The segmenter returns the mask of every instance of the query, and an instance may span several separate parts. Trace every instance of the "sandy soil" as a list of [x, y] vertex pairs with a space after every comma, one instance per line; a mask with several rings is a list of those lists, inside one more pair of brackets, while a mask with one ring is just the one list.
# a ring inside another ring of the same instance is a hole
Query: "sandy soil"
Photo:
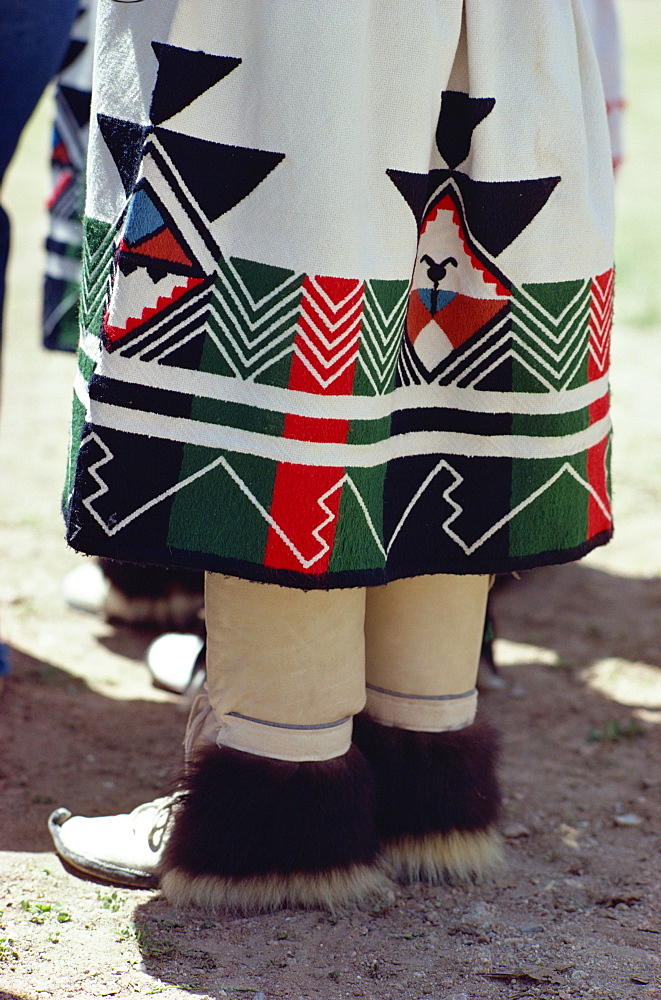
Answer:
[[[171, 907], [158, 893], [117, 889], [82, 880], [67, 872], [52, 851], [45, 820], [58, 804], [89, 815], [124, 810], [158, 794], [178, 767], [186, 708], [178, 699], [153, 688], [141, 659], [152, 633], [116, 627], [64, 607], [60, 594], [62, 577], [79, 559], [64, 547], [57, 505], [66, 446], [71, 357], [44, 357], [36, 346], [35, 273], [42, 222], [33, 214], [20, 231], [11, 293], [0, 448], [0, 626], [12, 650], [13, 667], [0, 701], [0, 998], [160, 997], [334, 998], [478, 1000], [537, 998], [661, 999], [661, 641], [661, 416], [658, 405], [661, 331], [619, 328], [615, 340], [615, 380], [617, 536], [612, 545], [578, 564], [538, 571], [502, 586], [496, 596], [497, 656], [507, 687], [483, 694], [482, 703], [503, 734], [504, 821], [508, 867], [496, 880], [485, 885], [400, 888], [379, 907], [336, 915], [287, 911], [249, 919], [192, 917]], [[11, 180], [15, 204], [25, 200], [25, 178], [33, 168], [23, 160]]]

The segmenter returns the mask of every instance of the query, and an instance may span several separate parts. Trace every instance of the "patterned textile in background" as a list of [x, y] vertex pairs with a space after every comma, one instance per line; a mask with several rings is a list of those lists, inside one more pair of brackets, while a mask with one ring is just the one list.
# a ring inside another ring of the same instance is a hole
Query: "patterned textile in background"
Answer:
[[80, 289], [82, 231], [85, 197], [85, 176], [93, 66], [93, 37], [97, 0], [87, 0], [80, 8], [73, 26], [68, 50], [56, 82], [52, 157], [52, 190], [48, 200], [49, 228], [46, 243], [46, 260], [43, 293], [42, 328], [44, 346], [49, 349], [75, 351], [78, 343], [78, 304]]
[[65, 500], [69, 542], [77, 549], [122, 560], [199, 568], [299, 587], [361, 586], [424, 573], [500, 573], [577, 558], [610, 537], [608, 368], [612, 291], [613, 178], [603, 91], [582, 0], [455, 0], [446, 3], [338, 0], [320, 10], [300, 0], [237, 5], [226, 0], [145, 0], [131, 5], [102, 0], [98, 25], [81, 304], [81, 346], [73, 418], [73, 445]]

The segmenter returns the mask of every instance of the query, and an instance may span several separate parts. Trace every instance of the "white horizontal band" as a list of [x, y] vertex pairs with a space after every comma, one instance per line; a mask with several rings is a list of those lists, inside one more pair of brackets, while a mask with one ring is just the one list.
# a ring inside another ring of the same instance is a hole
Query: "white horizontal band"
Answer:
[[608, 379], [605, 375], [580, 387], [553, 392], [503, 392], [434, 385], [401, 386], [381, 396], [355, 396], [306, 393], [238, 378], [146, 363], [123, 357], [117, 352], [102, 355], [102, 376], [147, 387], [187, 393], [204, 398], [259, 407], [268, 410], [322, 419], [372, 420], [390, 416], [395, 411], [439, 406], [479, 413], [507, 413], [541, 415], [573, 412], [594, 403], [608, 392]]
[[602, 441], [611, 429], [611, 418], [606, 416], [581, 432], [562, 436], [500, 435], [487, 436], [448, 431], [415, 431], [364, 444], [325, 443], [302, 441], [257, 433], [238, 428], [208, 424], [194, 420], [141, 411], [95, 401], [90, 401], [90, 421], [96, 426], [223, 451], [231, 451], [295, 465], [341, 468], [372, 468], [397, 459], [421, 455], [458, 455], [493, 458], [548, 459], [567, 457], [587, 450]]
[[441, 732], [464, 729], [474, 721], [477, 709], [477, 690], [456, 696], [414, 696], [385, 691], [368, 685], [367, 689], [366, 712], [382, 725], [420, 732]]

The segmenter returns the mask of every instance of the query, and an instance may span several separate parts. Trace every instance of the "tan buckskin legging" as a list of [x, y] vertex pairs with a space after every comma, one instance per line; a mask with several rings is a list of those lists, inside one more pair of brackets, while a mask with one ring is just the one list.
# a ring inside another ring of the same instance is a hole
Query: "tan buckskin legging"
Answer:
[[290, 761], [323, 760], [345, 754], [351, 743], [353, 716], [364, 709], [381, 724], [417, 731], [437, 732], [463, 728], [474, 720], [477, 702], [476, 681], [490, 581], [490, 576], [433, 575], [411, 578], [376, 587], [322, 591], [305, 591], [206, 573], [207, 692], [192, 709], [187, 738], [188, 750], [206, 740], [255, 754]]

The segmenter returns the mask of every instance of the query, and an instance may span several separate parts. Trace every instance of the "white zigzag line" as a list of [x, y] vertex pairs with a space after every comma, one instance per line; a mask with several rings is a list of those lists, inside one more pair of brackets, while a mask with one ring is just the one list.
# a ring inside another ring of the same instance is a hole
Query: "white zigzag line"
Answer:
[[[274, 297], [281, 295], [283, 289], [288, 285], [299, 280], [294, 277], [289, 277], [271, 291], [258, 300], [253, 297], [240, 275], [232, 263], [230, 259], [224, 259], [225, 266], [231, 271], [246, 297], [252, 305], [255, 311], [261, 308]], [[236, 294], [229, 284], [224, 274], [219, 269], [218, 273], [222, 280], [224, 285], [228, 286], [233, 297], [236, 298]], [[300, 295], [300, 286], [294, 289], [295, 293]], [[275, 310], [278, 308], [276, 303]]]
[[376, 370], [376, 376], [378, 379], [378, 385], [375, 380], [374, 373], [369, 367], [362, 353], [358, 356], [358, 363], [366, 376], [376, 395], [384, 393], [384, 388], [390, 381], [393, 370], [397, 362], [397, 354], [394, 355], [388, 369], [387, 367], [382, 370]]
[[[589, 313], [585, 312], [571, 328], [566, 328], [560, 338], [552, 337], [553, 343], [559, 348], [554, 350], [553, 346], [524, 321], [522, 317], [515, 313], [512, 314], [512, 325], [528, 334], [531, 340], [548, 353], [551, 358], [560, 361], [571, 345], [576, 336], [584, 334], [589, 325]], [[543, 334], [547, 331], [538, 325]]]
[[594, 362], [597, 366], [600, 372], [604, 372], [608, 366], [608, 353], [607, 349], [601, 350], [598, 353], [591, 345], [589, 348], [589, 352]]
[[567, 472], [589, 492], [605, 516], [610, 522], [610, 510], [591, 484], [581, 477], [569, 462], [565, 462], [559, 470], [535, 491], [496, 523], [472, 544], [468, 544], [449, 526], [463, 514], [463, 508], [453, 499], [452, 494], [465, 480], [445, 459], [441, 459], [425, 479], [407, 507], [392, 536], [388, 546], [389, 552], [401, 528], [419, 499], [436, 476], [442, 469], [446, 469], [454, 477], [452, 483], [443, 491], [443, 497], [454, 510], [442, 525], [443, 530], [464, 551], [465, 555], [470, 556], [498, 531], [514, 518], [546, 491]]
[[608, 280], [605, 288], [602, 288], [597, 279], [593, 279], [593, 294], [598, 295], [603, 298], [612, 295], [615, 277], [614, 270], [611, 269], [608, 273]]
[[606, 345], [610, 340], [612, 327], [610, 310], [604, 315], [599, 315], [596, 309], [591, 309], [591, 316], [592, 321], [590, 331], [592, 341], [598, 344]]
[[336, 518], [325, 501], [347, 481], [360, 506], [370, 531], [384, 557], [389, 553], [400, 531], [417, 502], [440, 471], [445, 468], [453, 477], [453, 482], [443, 491], [443, 497], [452, 508], [452, 512], [442, 525], [443, 530], [469, 557], [491, 537], [545, 492], [567, 472], [589, 492], [606, 518], [610, 521], [610, 510], [591, 484], [578, 474], [569, 462], [565, 462], [559, 470], [535, 491], [501, 519], [472, 544], [468, 544], [449, 527], [463, 512], [462, 506], [453, 499], [452, 494], [464, 481], [463, 477], [443, 458], [427, 476], [408, 504], [392, 535], [386, 551], [375, 529], [367, 508], [351, 477], [346, 474], [316, 501], [327, 516], [311, 533], [322, 548], [312, 559], [306, 559], [286, 533], [265, 509], [222, 455], [215, 460], [150, 501], [110, 528], [92, 507], [93, 502], [108, 492], [108, 487], [97, 472], [115, 457], [95, 431], [83, 438], [82, 445], [94, 440], [104, 452], [103, 458], [89, 466], [89, 473], [99, 486], [97, 491], [82, 502], [107, 535], [112, 537], [142, 514], [163, 500], [173, 495], [219, 466], [223, 467], [230, 477], [305, 568], [309, 568], [329, 551], [330, 546], [321, 536], [321, 531]]
[[300, 337], [308, 343], [313, 353], [326, 363], [332, 363], [333, 355], [326, 361], [327, 355], [322, 354], [319, 344], [328, 351], [336, 352], [339, 357], [346, 349], [346, 345], [339, 350], [344, 341], [357, 342], [360, 338], [360, 320], [353, 322], [350, 327], [333, 342], [329, 343], [320, 335], [316, 335], [320, 332], [310, 323], [311, 329], [307, 329], [308, 323], [302, 323], [309, 318], [306, 314], [302, 314], [299, 320], [298, 331]]
[[[391, 379], [393, 370], [396, 366], [401, 345], [401, 336], [399, 335], [393, 341], [389, 351], [390, 357], [384, 356], [376, 359], [369, 345], [375, 343], [366, 336], [363, 338], [359, 355], [358, 361], [377, 395]], [[379, 381], [379, 387], [375, 381], [375, 378]], [[364, 330], [368, 331], [365, 325]]]
[[[273, 329], [268, 329], [252, 341], [248, 341], [243, 335], [244, 331], [239, 324], [233, 328], [227, 325], [223, 317], [217, 312], [214, 304], [210, 302], [210, 311], [215, 318], [219, 326], [244, 362], [248, 366], [252, 358], [259, 358], [270, 350], [285, 337], [294, 336], [298, 320], [298, 313], [295, 308], [280, 319], [279, 326], [282, 332], [275, 335]], [[258, 350], [253, 350], [259, 343], [264, 345]]]
[[363, 312], [363, 325], [365, 332], [368, 336], [369, 341], [377, 352], [380, 360], [384, 361], [397, 348], [403, 327], [406, 310], [402, 308], [397, 315], [390, 318], [386, 324], [381, 325], [369, 302], [365, 299], [365, 308]]
[[565, 462], [561, 468], [546, 482], [489, 529], [473, 545], [468, 545], [454, 532], [449, 530], [449, 526], [460, 514], [462, 510], [447, 494], [455, 489], [458, 484], [454, 483], [444, 492], [444, 498], [457, 508], [454, 514], [444, 523], [443, 527], [446, 532], [464, 551], [466, 555], [470, 555], [480, 547], [502, 527], [509, 522], [545, 492], [567, 472], [589, 492], [607, 519], [611, 518], [610, 511], [592, 485], [580, 476], [569, 462]]
[[489, 368], [476, 374], [475, 378], [469, 384], [473, 384], [479, 379], [487, 376], [490, 372], [494, 370], [507, 359], [512, 358], [516, 359], [533, 377], [549, 391], [557, 393], [567, 386], [571, 382], [583, 359], [584, 353], [577, 359], [577, 364], [562, 384], [554, 384], [545, 379], [539, 370], [531, 365], [524, 355], [520, 353], [511, 347], [506, 353], [497, 359]]
[[327, 515], [326, 519], [319, 524], [312, 532], [312, 536], [319, 542], [321, 548], [318, 554], [311, 559], [306, 560], [283, 530], [269, 517], [270, 522], [281, 538], [305, 568], [309, 568], [330, 550], [330, 545], [322, 538], [321, 533], [335, 518], [335, 514], [330, 510], [325, 501], [346, 483], [350, 486], [357, 501], [362, 510], [371, 533], [380, 551], [385, 556], [383, 545], [376, 531], [364, 501], [350, 476], [345, 473], [330, 489], [317, 500], [318, 504]]
[[304, 353], [295, 344], [294, 352], [319, 384], [325, 389], [327, 388], [335, 381], [354, 363], [356, 356], [356, 352], [351, 353], [348, 358], [341, 368], [332, 374], [328, 379], [324, 379], [318, 369], [315, 368]]
[[371, 345], [369, 341], [364, 339], [362, 341], [363, 353], [366, 358], [370, 360], [374, 369], [377, 373], [381, 372], [386, 373], [391, 370], [397, 359], [398, 353], [401, 346], [401, 336], [398, 335], [396, 339], [394, 337], [392, 346], [387, 355], [375, 358], [373, 351], [370, 349]]
[[[226, 329], [227, 339], [235, 349], [236, 354], [243, 364], [244, 371], [239, 370], [226, 345], [220, 340], [215, 332], [205, 323], [204, 328], [219, 351], [239, 378], [246, 378], [244, 372], [253, 368], [256, 361], [264, 355], [268, 355], [267, 363], [258, 370], [264, 370], [285, 354], [292, 352], [292, 333], [295, 327], [289, 328], [271, 342], [267, 344], [260, 350], [247, 359], [230, 334]], [[274, 348], [283, 341], [287, 341], [285, 351], [274, 357], [272, 353]], [[252, 370], [251, 374], [255, 376], [258, 372]]]
[[516, 304], [521, 304], [524, 309], [521, 299], [533, 304], [536, 310], [542, 313], [548, 318], [549, 322], [552, 326], [557, 326], [561, 324], [566, 314], [571, 310], [581, 297], [592, 284], [592, 279], [585, 279], [572, 299], [567, 304], [559, 316], [557, 317], [552, 314], [532, 297], [522, 286], [517, 287], [517, 293]]
[[610, 318], [601, 319], [592, 314], [593, 322], [590, 329], [591, 339], [597, 343], [606, 343], [611, 340], [612, 324]]
[[101, 527], [107, 536], [110, 538], [147, 511], [220, 465], [227, 466], [226, 461], [222, 456], [146, 503], [119, 522], [110, 528], [93, 508], [92, 503], [108, 492], [108, 487], [98, 474], [98, 470], [114, 458], [113, 454], [96, 432], [92, 432], [83, 439], [81, 446], [93, 439], [105, 453], [103, 458], [89, 466], [88, 472], [99, 485], [98, 491], [83, 500], [83, 504]]
[[[216, 313], [218, 309], [217, 303], [221, 302], [229, 315], [234, 319], [237, 330], [241, 332], [247, 346], [258, 343], [269, 336], [268, 321], [277, 313], [285, 308], [291, 303], [290, 316], [298, 312], [299, 289], [294, 289], [277, 303], [272, 309], [260, 316], [251, 318], [244, 308], [231, 287], [227, 284], [223, 275], [219, 275], [223, 283], [223, 287], [228, 293], [237, 309], [233, 309], [231, 302], [219, 295], [217, 287], [212, 290], [211, 302]], [[248, 329], [253, 333], [262, 330], [256, 337], [250, 338], [248, 334]], [[262, 329], [266, 323], [266, 329]], [[289, 316], [281, 318], [283, 320]]]
[[86, 268], [83, 267], [81, 278], [81, 291], [82, 299], [87, 305], [91, 299], [95, 300], [102, 295], [106, 287], [109, 283], [109, 277], [107, 274], [107, 260], [99, 275], [93, 278], [86, 273]]
[[[345, 336], [346, 331], [341, 332], [337, 337], [330, 339], [324, 334], [326, 330], [333, 332], [343, 326], [351, 319], [350, 330], [360, 326], [362, 310], [362, 302], [360, 301], [353, 307], [333, 322], [322, 312], [317, 309], [313, 300], [304, 294], [301, 304], [301, 317], [305, 316], [310, 326], [317, 334], [320, 340], [330, 349], [340, 339]], [[315, 318], [316, 316], [323, 325], [319, 326]]]
[[367, 336], [367, 340], [375, 349], [381, 362], [385, 361], [399, 346], [405, 313], [403, 310], [393, 321], [389, 321], [389, 329], [381, 329], [378, 319], [374, 314], [368, 302], [366, 301], [363, 316], [363, 327]]
[[602, 322], [607, 319], [610, 319], [611, 308], [613, 300], [613, 293], [612, 288], [607, 295], [601, 296], [594, 294], [591, 301], [591, 311], [594, 315], [598, 315]]
[[99, 486], [98, 490], [83, 501], [84, 505], [108, 537], [112, 537], [154, 506], [173, 495], [219, 466], [223, 468], [265, 520], [273, 529], [305, 568], [309, 568], [329, 551], [330, 545], [320, 536], [323, 529], [334, 520], [335, 516], [325, 502], [345, 481], [349, 482], [359, 504], [364, 513], [371, 532], [381, 551], [385, 553], [381, 542], [376, 532], [364, 502], [350, 477], [344, 474], [317, 502], [327, 517], [313, 530], [312, 535], [320, 545], [321, 549], [312, 559], [306, 559], [282, 528], [265, 509], [223, 456], [221, 456], [150, 501], [111, 527], [107, 525], [93, 507], [93, 503], [108, 492], [108, 487], [98, 473], [99, 469], [114, 459], [114, 455], [95, 431], [83, 438], [82, 446], [93, 440], [101, 448], [104, 453], [101, 459], [89, 466], [89, 473]]
[[[566, 358], [562, 367], [554, 366], [532, 349], [530, 343], [519, 336], [513, 330], [512, 343], [528, 353], [544, 369], [559, 382], [566, 384], [576, 372], [578, 365], [588, 349], [588, 339], [583, 335], [579, 338], [575, 338], [575, 343], [572, 344], [572, 353]], [[523, 362], [524, 355], [515, 350], [514, 355]], [[567, 373], [573, 364], [574, 366], [570, 372], [569, 379], [567, 379]], [[578, 364], [574, 364], [578, 355]]]
[[368, 283], [365, 287], [364, 299], [366, 307], [368, 306], [372, 312], [375, 306], [378, 311], [382, 321], [381, 326], [385, 327], [390, 326], [398, 314], [407, 310], [410, 291], [410, 286], [405, 289], [400, 298], [395, 304], [388, 315], [386, 315], [376, 294]]
[[[323, 288], [314, 277], [308, 275], [309, 284], [317, 290], [321, 298], [328, 304], [329, 314], [333, 314], [343, 309], [348, 301], [359, 292], [364, 287], [364, 283], [359, 280], [356, 281], [351, 291], [337, 304], [331, 299]], [[309, 297], [309, 292], [304, 292], [305, 297]], [[359, 299], [360, 302], [362, 294]]]
[[360, 341], [359, 330], [350, 331], [347, 337], [351, 337], [344, 346], [333, 354], [330, 358], [326, 358], [319, 350], [318, 346], [313, 339], [309, 337], [305, 330], [300, 327], [298, 328], [297, 349], [300, 341], [307, 345], [314, 356], [324, 368], [329, 369], [335, 365], [345, 354], [353, 349], [354, 354], [358, 352]]

